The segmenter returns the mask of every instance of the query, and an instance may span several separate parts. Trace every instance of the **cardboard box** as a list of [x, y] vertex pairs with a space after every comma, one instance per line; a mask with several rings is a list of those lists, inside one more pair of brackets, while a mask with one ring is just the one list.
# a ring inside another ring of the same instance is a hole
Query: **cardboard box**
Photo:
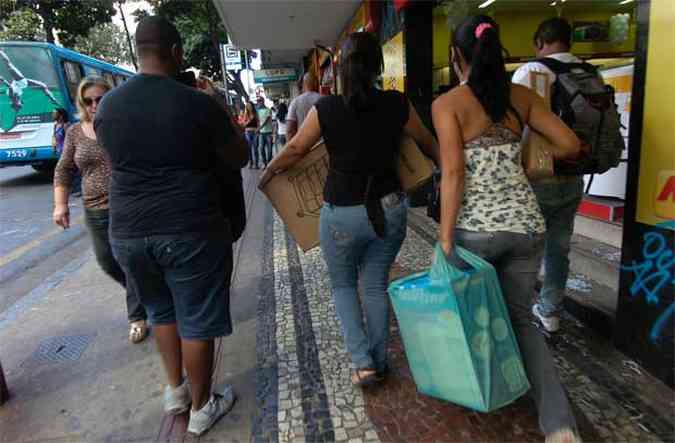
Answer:
[[[328, 155], [324, 143], [319, 143], [301, 160], [291, 169], [274, 177], [265, 187], [263, 191], [287, 226], [289, 231], [303, 251], [307, 251], [319, 245], [319, 221], [320, 211], [323, 204], [323, 192], [328, 170]], [[422, 153], [413, 139], [407, 136], [402, 139], [399, 166], [399, 174], [403, 190], [407, 192], [411, 192], [423, 185], [431, 178], [433, 171], [433, 162]]]
[[[552, 145], [549, 140], [539, 133], [526, 126], [523, 132], [521, 142], [522, 151], [521, 153], [524, 170], [528, 178], [532, 181], [536, 181], [553, 176], [554, 166], [554, 159], [552, 153]], [[533, 71], [529, 75], [530, 88], [542, 97], [546, 104], [550, 107], [550, 90], [551, 92], [550, 77], [546, 73]]]

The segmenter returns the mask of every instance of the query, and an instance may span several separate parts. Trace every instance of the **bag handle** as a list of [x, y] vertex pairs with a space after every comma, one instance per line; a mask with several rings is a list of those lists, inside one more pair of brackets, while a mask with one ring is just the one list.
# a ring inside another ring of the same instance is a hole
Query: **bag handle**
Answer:
[[[437, 242], [434, 248], [434, 253], [429, 275], [432, 280], [443, 281], [447, 282], [458, 279], [467, 277], [468, 273], [453, 266], [446, 260], [445, 254], [439, 242]], [[455, 245], [454, 249], [458, 256], [475, 270], [485, 266], [485, 261], [464, 248]]]

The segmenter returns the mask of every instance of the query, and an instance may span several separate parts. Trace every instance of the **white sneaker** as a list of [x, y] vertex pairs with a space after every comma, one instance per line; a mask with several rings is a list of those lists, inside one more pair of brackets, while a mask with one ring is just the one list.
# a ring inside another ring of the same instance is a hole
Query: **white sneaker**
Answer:
[[166, 385], [164, 392], [164, 412], [171, 415], [177, 415], [187, 411], [191, 403], [191, 395], [187, 379], [184, 379], [182, 384], [176, 388]]
[[199, 411], [191, 410], [187, 432], [200, 436], [207, 431], [221, 418], [231, 410], [236, 400], [236, 396], [232, 387], [228, 385], [221, 394], [212, 393], [208, 402]]
[[540, 308], [538, 304], [534, 304], [532, 308], [532, 312], [535, 317], [540, 321], [543, 326], [545, 330], [551, 333], [557, 332], [559, 328], [559, 318], [557, 315], [545, 316], [540, 312]]
[[560, 430], [546, 436], [545, 439], [545, 443], [582, 443], [581, 438], [571, 430], [569, 428], [565, 428]]

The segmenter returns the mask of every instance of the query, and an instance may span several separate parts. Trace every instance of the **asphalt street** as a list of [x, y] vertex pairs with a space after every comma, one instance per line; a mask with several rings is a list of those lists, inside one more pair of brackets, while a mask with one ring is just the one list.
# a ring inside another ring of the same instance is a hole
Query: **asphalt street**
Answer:
[[47, 276], [63, 268], [74, 259], [84, 253], [89, 248], [82, 222], [82, 205], [80, 199], [71, 198], [71, 229], [65, 230], [53, 224], [51, 216], [53, 205], [52, 178], [48, 175], [36, 172], [30, 166], [0, 168], [0, 312], [12, 305], [36, 286]]

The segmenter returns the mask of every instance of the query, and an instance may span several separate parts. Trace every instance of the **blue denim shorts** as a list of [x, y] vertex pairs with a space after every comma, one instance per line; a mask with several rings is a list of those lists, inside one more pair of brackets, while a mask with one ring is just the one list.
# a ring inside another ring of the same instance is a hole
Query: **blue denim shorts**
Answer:
[[229, 232], [219, 233], [189, 233], [177, 235], [163, 235], [126, 239], [111, 239], [113, 253], [125, 272], [128, 285], [133, 286], [146, 310], [151, 323], [157, 325], [177, 323], [180, 337], [185, 339], [204, 340], [232, 334], [232, 325], [229, 303], [229, 289], [233, 263], [231, 238]]

